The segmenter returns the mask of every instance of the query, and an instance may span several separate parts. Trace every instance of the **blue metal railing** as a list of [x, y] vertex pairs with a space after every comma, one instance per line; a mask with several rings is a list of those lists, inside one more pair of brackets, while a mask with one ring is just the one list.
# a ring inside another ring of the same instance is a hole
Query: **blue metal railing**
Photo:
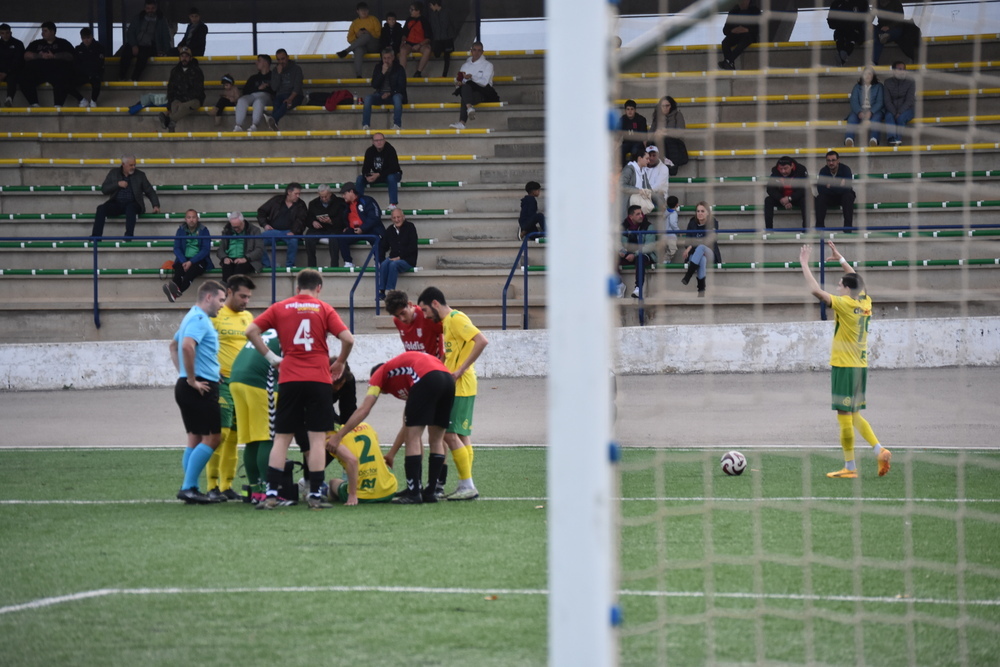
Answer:
[[[528, 243], [534, 239], [545, 236], [545, 232], [532, 232], [524, 237], [506, 281], [502, 290], [502, 331], [507, 329], [507, 295], [509, 287], [519, 266], [521, 266], [523, 275], [523, 316], [522, 326], [523, 330], [528, 330], [528, 253]], [[521, 261], [523, 256], [523, 264]]]

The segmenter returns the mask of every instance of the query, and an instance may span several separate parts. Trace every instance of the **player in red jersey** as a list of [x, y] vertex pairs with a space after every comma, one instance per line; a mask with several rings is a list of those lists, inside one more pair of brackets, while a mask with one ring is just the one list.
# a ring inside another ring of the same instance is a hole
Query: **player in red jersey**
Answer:
[[422, 310], [410, 301], [406, 293], [398, 290], [392, 290], [387, 293], [385, 302], [386, 310], [393, 318], [393, 322], [399, 332], [405, 350], [423, 352], [443, 360], [442, 327], [441, 322], [435, 322], [425, 317]]
[[[449, 424], [455, 389], [454, 377], [440, 360], [421, 352], [406, 352], [376, 367], [372, 371], [367, 394], [361, 405], [338, 432], [330, 437], [327, 447], [335, 449], [339, 443], [341, 435], [349, 433], [366, 418], [381, 394], [386, 393], [406, 401], [403, 420], [406, 446], [405, 469], [407, 490], [396, 496], [392, 502], [398, 504], [417, 504], [436, 501], [433, 481], [437, 479], [444, 459], [444, 434]], [[432, 481], [425, 490], [421, 490], [423, 439], [424, 426], [427, 427], [431, 456], [428, 469], [428, 479]]]
[[[311, 508], [329, 507], [320, 494], [324, 474], [326, 433], [333, 429], [335, 417], [332, 401], [332, 380], [341, 376], [354, 342], [353, 336], [333, 307], [318, 298], [322, 287], [322, 278], [319, 272], [307, 269], [300, 272], [297, 279], [297, 295], [272, 305], [248, 326], [246, 334], [258, 352], [279, 368], [278, 401], [274, 424], [275, 434], [274, 443], [269, 460], [267, 500], [257, 505], [258, 509], [272, 509], [277, 506], [279, 485], [283, 474], [288, 447], [297, 428], [304, 425], [309, 437], [309, 490], [308, 503]], [[267, 347], [262, 338], [262, 332], [272, 328], [276, 330], [283, 354], [279, 357]], [[331, 364], [326, 339], [329, 333], [341, 341], [340, 354]]]

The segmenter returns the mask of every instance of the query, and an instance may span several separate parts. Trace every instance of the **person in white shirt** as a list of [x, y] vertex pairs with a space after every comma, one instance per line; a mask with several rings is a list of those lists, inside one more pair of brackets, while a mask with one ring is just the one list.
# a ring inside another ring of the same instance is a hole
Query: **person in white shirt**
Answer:
[[456, 88], [453, 94], [461, 98], [460, 121], [449, 126], [459, 130], [465, 129], [465, 123], [475, 117], [475, 105], [484, 102], [498, 102], [500, 98], [493, 87], [494, 66], [483, 55], [484, 50], [482, 42], [473, 42], [470, 52], [470, 56], [462, 66], [456, 76]]
[[[648, 145], [646, 149], [648, 163], [644, 170], [652, 192], [652, 198], [657, 215], [662, 215], [666, 222], [669, 215], [667, 201], [669, 192], [669, 168], [673, 163], [667, 158], [660, 158], [658, 148], [654, 145]], [[666, 262], [675, 254], [677, 249], [676, 235], [666, 237], [668, 242]], [[676, 213], [674, 213], [673, 230], [677, 229]], [[668, 223], [660, 226], [665, 229], [670, 228]]]

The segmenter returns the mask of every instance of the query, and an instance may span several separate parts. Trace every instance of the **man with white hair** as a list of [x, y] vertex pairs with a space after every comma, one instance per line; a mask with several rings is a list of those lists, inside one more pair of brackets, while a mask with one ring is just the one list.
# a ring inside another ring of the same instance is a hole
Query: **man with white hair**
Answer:
[[133, 237], [138, 215], [145, 212], [143, 196], [147, 197], [152, 205], [152, 213], [159, 213], [159, 203], [158, 196], [144, 173], [136, 168], [136, 159], [134, 155], [126, 154], [121, 157], [121, 166], [112, 168], [107, 175], [100, 190], [111, 199], [97, 207], [91, 237], [102, 238], [106, 218], [124, 215], [126, 219], [125, 237]]
[[[320, 240], [319, 235], [342, 234], [346, 225], [346, 205], [343, 199], [335, 196], [328, 184], [321, 184], [318, 188], [318, 196], [309, 202], [305, 233], [306, 237], [305, 242], [309, 267], [319, 267], [316, 250]], [[339, 266], [338, 255], [338, 245], [335, 239], [328, 239], [329, 244], [330, 266], [334, 267]]]
[[222, 270], [223, 282], [228, 282], [229, 278], [237, 273], [247, 275], [260, 272], [264, 248], [260, 237], [261, 231], [259, 227], [246, 221], [242, 213], [236, 211], [228, 214], [228, 221], [222, 231], [222, 235], [216, 252]]

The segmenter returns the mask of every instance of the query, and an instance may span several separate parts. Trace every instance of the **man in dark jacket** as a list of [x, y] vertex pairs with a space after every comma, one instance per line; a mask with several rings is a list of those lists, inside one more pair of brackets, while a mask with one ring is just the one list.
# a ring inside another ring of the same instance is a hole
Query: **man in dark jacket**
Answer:
[[246, 221], [240, 211], [228, 213], [228, 221], [223, 230], [217, 251], [217, 255], [222, 270], [223, 282], [227, 282], [232, 275], [260, 273], [264, 251], [263, 244], [260, 239], [261, 231], [259, 227]]
[[[346, 205], [344, 201], [335, 195], [328, 185], [323, 184], [318, 187], [318, 196], [309, 203], [305, 233], [306, 237], [305, 242], [309, 267], [319, 267], [316, 254], [316, 248], [320, 241], [319, 235], [343, 234], [346, 224]], [[330, 267], [339, 266], [337, 252], [338, 248], [337, 239], [329, 239]]]
[[363, 195], [368, 184], [379, 183], [387, 183], [388, 187], [390, 203], [390, 209], [398, 205], [398, 187], [402, 177], [402, 172], [395, 148], [387, 141], [383, 133], [373, 133], [372, 138], [372, 146], [366, 150], [361, 174], [357, 178], [355, 183], [358, 194]]
[[897, 146], [902, 143], [902, 129], [913, 120], [915, 113], [915, 82], [906, 76], [906, 64], [901, 61], [895, 61], [892, 67], [892, 76], [887, 78], [883, 82], [885, 109], [884, 121], [886, 125], [887, 140], [889, 145]]
[[74, 77], [73, 59], [74, 47], [67, 40], [56, 37], [57, 28], [53, 22], [46, 22], [41, 25], [42, 38], [29, 43], [24, 53], [25, 66], [21, 76], [21, 88], [30, 106], [38, 106], [37, 86], [46, 82], [52, 84], [54, 105], [58, 107], [64, 105]]
[[173, 55], [179, 55], [179, 47], [186, 47], [190, 48], [193, 56], [198, 57], [204, 56], [206, 47], [206, 42], [208, 31], [207, 25], [202, 22], [200, 12], [197, 7], [191, 7], [189, 11], [189, 22], [184, 35]]
[[134, 60], [135, 66], [131, 80], [138, 81], [150, 57], [166, 55], [172, 45], [168, 23], [158, 8], [156, 0], [146, 0], [143, 11], [128, 25], [125, 42], [117, 54], [120, 58], [119, 79], [125, 79]]
[[[275, 195], [258, 209], [257, 219], [262, 229], [261, 236], [266, 237], [276, 237], [287, 245], [286, 267], [295, 268], [298, 243], [297, 235], [301, 235], [305, 230], [308, 211], [305, 203], [301, 201], [301, 184], [293, 182], [287, 185], [284, 194]], [[270, 267], [270, 244], [266, 242], [263, 263], [264, 267]]]
[[384, 300], [386, 291], [395, 289], [399, 273], [412, 271], [417, 266], [418, 246], [418, 238], [416, 229], [412, 222], [406, 220], [402, 210], [397, 208], [392, 211], [392, 224], [383, 232], [382, 243], [386, 249], [387, 258], [379, 266], [380, 282], [379, 299]]
[[386, 20], [382, 27], [380, 38], [380, 51], [386, 48], [391, 48], [394, 53], [398, 53], [401, 47], [403, 35], [403, 25], [398, 22], [395, 12], [388, 12], [385, 16]]
[[193, 57], [191, 51], [188, 47], [179, 47], [179, 62], [171, 71], [167, 89], [167, 98], [168, 110], [159, 114], [160, 121], [163, 128], [172, 133], [175, 129], [177, 121], [197, 111], [204, 103], [205, 95], [204, 76], [197, 62]]
[[832, 29], [837, 52], [838, 62], [841, 66], [845, 65], [856, 45], [864, 43], [867, 39], [866, 30], [871, 23], [868, 0], [832, 0], [827, 19], [828, 26]]
[[835, 151], [829, 151], [826, 155], [826, 165], [820, 170], [815, 203], [816, 227], [820, 228], [825, 226], [825, 219], [828, 208], [832, 206], [841, 208], [843, 212], [844, 228], [853, 228], [853, 214], [856, 195], [852, 187], [853, 175], [851, 169], [845, 165], [840, 163], [839, 154]]
[[89, 103], [77, 90], [70, 90], [69, 94], [78, 99], [80, 107], [96, 107], [98, 98], [100, 94], [104, 71], [105, 57], [103, 46], [94, 39], [92, 31], [89, 27], [85, 27], [80, 30], [81, 42], [75, 49], [74, 56], [74, 63], [76, 83], [89, 84], [91, 89], [91, 94]]
[[[345, 214], [347, 223], [344, 230], [345, 234], [358, 234], [382, 236], [384, 228], [381, 222], [381, 211], [377, 202], [369, 196], [359, 195], [354, 184], [348, 183], [342, 186], [340, 192], [344, 199], [346, 206]], [[341, 254], [344, 261], [344, 267], [353, 268], [352, 258], [350, 250], [353, 242], [350, 238], [339, 239]], [[380, 245], [377, 261], [381, 261], [384, 256], [385, 248]]]
[[364, 99], [363, 118], [362, 130], [368, 130], [371, 122], [371, 107], [376, 104], [383, 105], [391, 102], [394, 106], [392, 130], [401, 130], [402, 107], [407, 101], [405, 69], [396, 61], [394, 52], [389, 48], [384, 48], [381, 53], [381, 63], [375, 66], [370, 84], [375, 91]]
[[765, 227], [769, 229], [773, 228], [774, 208], [779, 207], [786, 210], [796, 207], [801, 210], [803, 228], [807, 226], [806, 208], [808, 183], [808, 173], [805, 167], [788, 156], [781, 156], [772, 170], [770, 179], [766, 189], [767, 195], [764, 202], [764, 211]]
[[25, 47], [22, 41], [12, 37], [12, 30], [9, 24], [0, 24], [0, 83], [6, 83], [7, 93], [2, 106], [13, 106], [13, 100], [16, 95], [19, 83], [19, 75], [23, 68]]
[[121, 159], [121, 167], [112, 168], [106, 176], [101, 189], [104, 194], [110, 196], [109, 200], [97, 208], [91, 236], [98, 239], [102, 237], [106, 218], [125, 214], [126, 219], [125, 237], [133, 237], [138, 215], [145, 212], [143, 195], [151, 201], [153, 213], [159, 213], [159, 202], [158, 197], [143, 171], [136, 170], [136, 158], [132, 155], [124, 155]]
[[278, 124], [285, 114], [303, 102], [304, 96], [303, 84], [304, 78], [303, 70], [298, 64], [291, 60], [285, 49], [277, 49], [275, 57], [277, 65], [272, 71], [271, 87], [274, 92], [273, 112], [271, 116], [265, 116], [269, 129], [273, 131], [278, 131]]
[[751, 0], [738, 0], [738, 4], [730, 11], [723, 29], [724, 38], [721, 44], [724, 59], [718, 63], [720, 68], [730, 70], [735, 70], [735, 59], [749, 46], [759, 41], [759, 19], [761, 15], [761, 9]]

